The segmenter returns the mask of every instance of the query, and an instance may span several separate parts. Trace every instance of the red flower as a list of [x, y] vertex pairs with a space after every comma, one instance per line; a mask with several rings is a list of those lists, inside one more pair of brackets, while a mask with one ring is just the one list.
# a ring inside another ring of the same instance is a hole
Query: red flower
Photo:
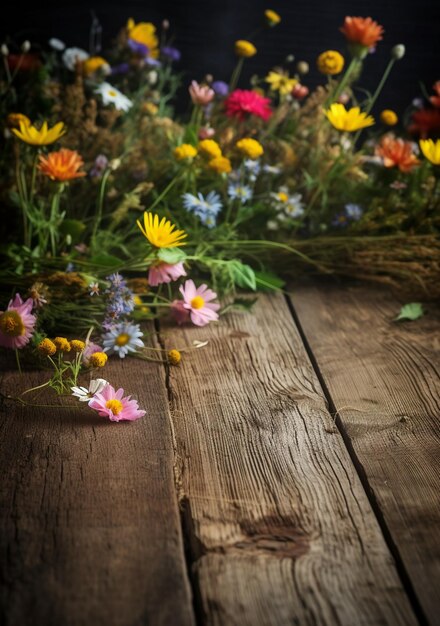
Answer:
[[26, 54], [10, 54], [7, 58], [8, 65], [10, 70], [14, 70], [18, 67], [20, 71], [34, 71], [38, 70], [41, 66], [41, 61], [37, 55], [32, 53]]
[[237, 89], [228, 96], [224, 103], [226, 114], [230, 117], [235, 117], [242, 121], [246, 119], [250, 114], [261, 118], [266, 121], [271, 117], [272, 113], [270, 106], [270, 100], [253, 91]]
[[411, 120], [412, 118], [412, 124], [408, 127], [409, 132], [419, 135], [422, 138], [427, 138], [434, 134], [435, 135], [440, 134], [440, 109], [422, 109], [412, 113]]
[[437, 108], [440, 108], [440, 80], [433, 85], [433, 90], [435, 91], [436, 95], [430, 97], [430, 101], [433, 106]]

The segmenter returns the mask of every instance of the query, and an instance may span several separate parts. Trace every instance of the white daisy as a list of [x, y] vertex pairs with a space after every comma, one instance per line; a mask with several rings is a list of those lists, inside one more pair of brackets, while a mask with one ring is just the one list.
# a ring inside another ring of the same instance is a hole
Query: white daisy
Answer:
[[99, 94], [101, 97], [104, 105], [113, 104], [117, 110], [120, 110], [126, 112], [131, 108], [132, 104], [131, 100], [128, 98], [117, 89], [108, 82], [103, 82], [95, 89], [95, 93]]
[[113, 353], [118, 354], [120, 358], [124, 358], [129, 352], [136, 352], [137, 349], [145, 346], [141, 338], [143, 335], [139, 325], [133, 324], [126, 322], [122, 322], [117, 324], [109, 331], [103, 335], [104, 352]]
[[89, 58], [90, 55], [84, 50], [80, 48], [74, 47], [66, 48], [62, 56], [62, 60], [66, 68], [74, 72], [76, 63], [84, 61]]
[[106, 380], [99, 378], [90, 381], [88, 389], [82, 386], [78, 387], [71, 387], [72, 395], [82, 402], [88, 402], [93, 398], [96, 393], [100, 393], [108, 383]]

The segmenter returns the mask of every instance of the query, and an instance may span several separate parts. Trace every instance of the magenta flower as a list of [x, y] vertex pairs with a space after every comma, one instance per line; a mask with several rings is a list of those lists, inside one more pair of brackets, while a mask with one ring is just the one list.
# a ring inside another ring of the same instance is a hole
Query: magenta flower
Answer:
[[224, 102], [226, 115], [230, 117], [235, 117], [241, 121], [245, 120], [252, 115], [261, 118], [266, 121], [271, 117], [272, 113], [270, 106], [270, 99], [263, 96], [253, 91], [237, 89], [228, 96]]
[[182, 325], [190, 320], [190, 315], [189, 311], [185, 308], [183, 300], [174, 300], [171, 304], [170, 311], [178, 325]]
[[189, 88], [189, 91], [193, 104], [205, 106], [211, 102], [214, 98], [215, 94], [214, 90], [207, 86], [200, 85], [197, 81], [193, 80]]
[[29, 342], [33, 334], [34, 328], [36, 321], [36, 316], [31, 313], [34, 304], [32, 298], [28, 298], [24, 303], [19, 294], [16, 294], [15, 298], [10, 300], [7, 310], [0, 313], [0, 346], [15, 349], [21, 349]]
[[97, 411], [100, 416], [107, 417], [112, 421], [118, 422], [122, 420], [134, 421], [145, 415], [146, 411], [140, 410], [137, 401], [131, 399], [131, 396], [124, 397], [124, 390], [120, 387], [116, 392], [112, 385], [108, 384], [101, 391], [95, 394], [88, 404], [90, 408]]
[[186, 272], [183, 266], [183, 261], [175, 264], [168, 264], [163, 262], [153, 266], [149, 269], [148, 280], [149, 286], [157, 286], [163, 283], [169, 283], [176, 280], [182, 276], [186, 276]]
[[217, 297], [217, 294], [211, 290], [204, 284], [197, 288], [191, 279], [185, 282], [179, 289], [183, 297], [183, 308], [189, 311], [191, 322], [198, 326], [203, 326], [207, 324], [211, 321], [217, 321], [219, 316], [216, 311], [220, 308], [220, 304], [211, 302]]

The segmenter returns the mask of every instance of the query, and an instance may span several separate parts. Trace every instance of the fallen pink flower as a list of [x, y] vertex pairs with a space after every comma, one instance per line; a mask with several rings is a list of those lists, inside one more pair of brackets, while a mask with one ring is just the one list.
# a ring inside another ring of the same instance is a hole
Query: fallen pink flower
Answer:
[[183, 297], [184, 302], [183, 307], [189, 311], [192, 323], [198, 326], [203, 326], [207, 324], [211, 321], [217, 321], [219, 316], [217, 312], [221, 306], [217, 303], [210, 302], [217, 297], [216, 293], [208, 288], [206, 284], [203, 284], [197, 288], [192, 280], [188, 279], [179, 289]]
[[124, 390], [120, 387], [116, 392], [112, 385], [107, 384], [102, 391], [95, 394], [93, 398], [89, 401], [89, 407], [97, 411], [101, 417], [107, 417], [112, 421], [118, 422], [124, 420], [133, 421], [138, 419], [147, 413], [143, 410], [139, 410], [138, 402], [129, 396], [124, 397]]
[[163, 283], [169, 283], [176, 280], [182, 276], [187, 276], [182, 262], [174, 264], [168, 264], [163, 262], [153, 266], [149, 269], [148, 282], [150, 286], [157, 286]]

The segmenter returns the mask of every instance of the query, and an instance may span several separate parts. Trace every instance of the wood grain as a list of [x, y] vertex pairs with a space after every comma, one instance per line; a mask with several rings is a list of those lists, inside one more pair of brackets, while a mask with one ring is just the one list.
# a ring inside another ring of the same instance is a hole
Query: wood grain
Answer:
[[431, 305], [427, 315], [416, 322], [392, 323], [402, 304], [383, 290], [352, 287], [343, 289], [334, 287], [329, 289], [305, 288], [295, 291], [291, 298], [320, 371], [376, 501], [423, 609], [431, 624], [439, 624], [440, 604], [438, 591], [440, 587], [440, 439], [439, 432], [440, 398], [440, 310]]
[[191, 345], [194, 339], [210, 341], [206, 347], [185, 353], [182, 367], [171, 369], [168, 380], [176, 447], [176, 477], [185, 514], [195, 583], [198, 589], [201, 624], [224, 626], [291, 625], [395, 625], [417, 623], [395, 569], [394, 563], [362, 486], [340, 435], [335, 432], [321, 389], [283, 297], [260, 297], [253, 314], [230, 314], [219, 324], [185, 330], [164, 328], [161, 337], [168, 347]]
[[[191, 594], [186, 572], [173, 474], [173, 456], [164, 385], [157, 365], [129, 359], [107, 365], [104, 375], [116, 386], [122, 386], [137, 398], [148, 413], [143, 419], [133, 423], [111, 423], [84, 408], [80, 410], [8, 407], [1, 415], [0, 468], [2, 479], [0, 502], [0, 552], [1, 568], [0, 621], [4, 626], [98, 626], [192, 625], [193, 621]], [[24, 380], [17, 374], [5, 374], [2, 387], [16, 394], [41, 380], [41, 374], [27, 373]], [[38, 402], [54, 402], [53, 395], [38, 395]]]

